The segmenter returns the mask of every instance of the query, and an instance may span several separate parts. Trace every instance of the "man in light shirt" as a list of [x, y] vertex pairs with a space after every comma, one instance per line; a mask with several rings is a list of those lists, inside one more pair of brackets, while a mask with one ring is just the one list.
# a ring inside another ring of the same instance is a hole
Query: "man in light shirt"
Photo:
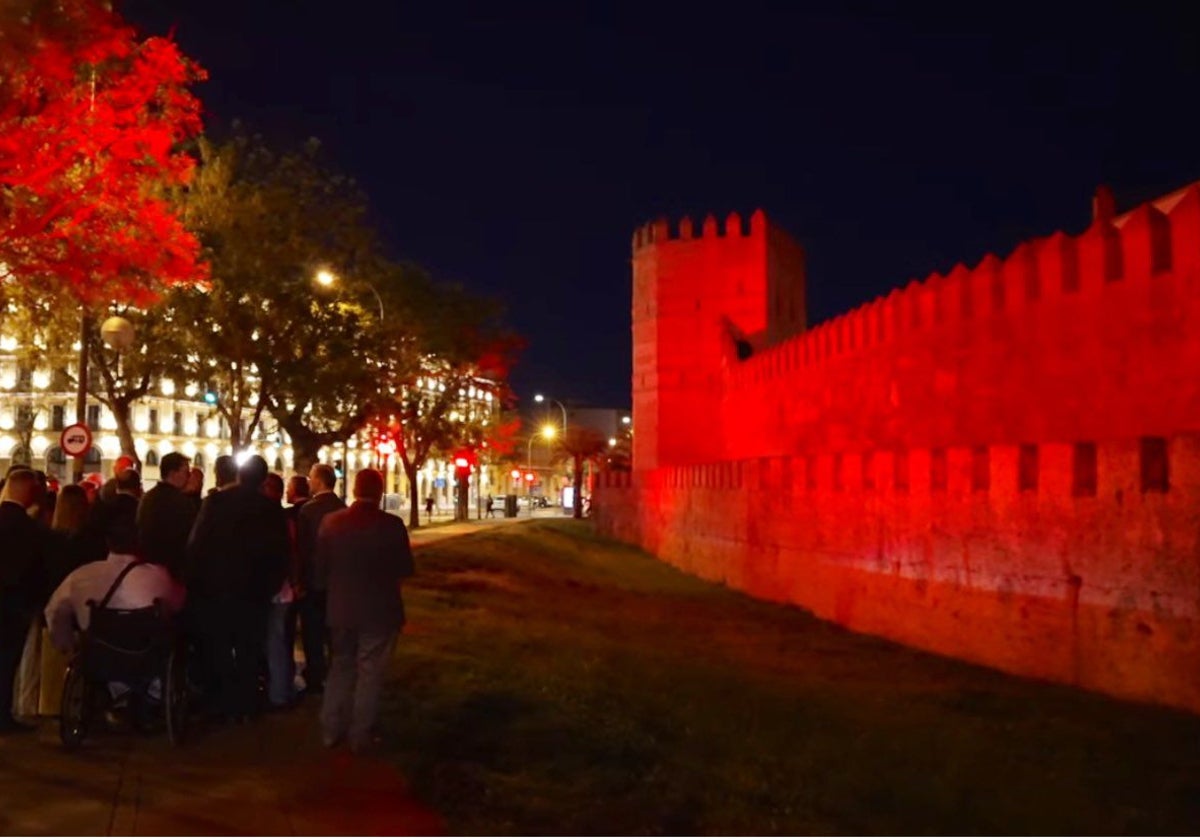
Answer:
[[[130, 564], [137, 562], [137, 530], [135, 522], [137, 499], [131, 496], [118, 496], [114, 501], [115, 508], [108, 532], [108, 557], [104, 560], [88, 563], [71, 572], [53, 594], [45, 610], [45, 616], [53, 644], [62, 651], [69, 651], [74, 647], [75, 629], [87, 629], [90, 617], [87, 601], [101, 602], [120, 573]], [[152, 564], [144, 563], [129, 572], [114, 592], [107, 606], [116, 609], [137, 609], [150, 606], [160, 598], [168, 612], [173, 614], [182, 608], [186, 593], [182, 586], [176, 583], [164, 567]]]

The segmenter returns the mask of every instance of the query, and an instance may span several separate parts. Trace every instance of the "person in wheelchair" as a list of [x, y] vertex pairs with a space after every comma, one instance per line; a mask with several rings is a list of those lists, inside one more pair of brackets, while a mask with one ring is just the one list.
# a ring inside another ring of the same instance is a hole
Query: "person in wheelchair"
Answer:
[[165, 567], [142, 562], [139, 557], [135, 517], [137, 499], [119, 496], [112, 502], [118, 507], [107, 528], [108, 555], [106, 559], [86, 564], [71, 572], [54, 592], [45, 610], [45, 615], [52, 643], [63, 652], [73, 652], [80, 634], [76, 631], [87, 631], [92, 613], [89, 602], [113, 610], [139, 610], [159, 604], [164, 618], [174, 616], [182, 607], [187, 596], [184, 588], [173, 579]]

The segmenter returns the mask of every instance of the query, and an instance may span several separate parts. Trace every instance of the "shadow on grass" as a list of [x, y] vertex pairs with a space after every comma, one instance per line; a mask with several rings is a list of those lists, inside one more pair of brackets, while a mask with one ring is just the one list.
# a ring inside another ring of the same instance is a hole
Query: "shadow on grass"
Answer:
[[446, 816], [452, 831], [474, 834], [1027, 834], [1192, 833], [1200, 820], [1200, 724], [1195, 717], [1019, 679], [850, 633], [796, 609], [760, 602], [683, 575], [636, 550], [598, 538], [583, 523], [564, 521], [491, 531], [426, 547], [418, 553], [418, 576], [406, 590], [412, 623], [398, 650], [397, 679], [384, 699], [394, 758], [422, 797]]

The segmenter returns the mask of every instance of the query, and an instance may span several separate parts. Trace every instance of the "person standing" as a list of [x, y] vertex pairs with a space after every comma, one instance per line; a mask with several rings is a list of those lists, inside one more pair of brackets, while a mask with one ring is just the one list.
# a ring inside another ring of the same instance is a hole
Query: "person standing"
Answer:
[[288, 568], [288, 541], [282, 508], [260, 492], [269, 470], [262, 456], [252, 455], [240, 467], [237, 485], [209, 495], [203, 502], [188, 541], [184, 576], [190, 597], [195, 599], [194, 619], [204, 657], [220, 713], [234, 721], [248, 720], [257, 710], [257, 682], [271, 599], [280, 589]]
[[0, 541], [4, 554], [0, 569], [0, 734], [26, 732], [36, 728], [22, 723], [13, 716], [14, 686], [31, 621], [45, 596], [46, 540], [43, 531], [27, 512], [36, 501], [39, 490], [37, 475], [31, 470], [21, 469], [8, 474], [0, 503]]
[[332, 644], [332, 661], [320, 716], [324, 745], [333, 746], [348, 738], [352, 750], [358, 753], [370, 747], [384, 675], [404, 620], [400, 582], [414, 573], [414, 562], [407, 530], [402, 520], [379, 509], [385, 486], [381, 472], [366, 468], [355, 475], [354, 502], [349, 508], [330, 514], [321, 525], [314, 561], [315, 580], [328, 586], [328, 621]]
[[[293, 650], [288, 644], [287, 622], [290, 616], [295, 595], [291, 580], [294, 554], [292, 536], [292, 525], [286, 509], [284, 515], [288, 530], [288, 571], [278, 592], [273, 596], [269, 610], [267, 630], [265, 641], [265, 654], [267, 670], [267, 698], [271, 710], [289, 709], [294, 699], [293, 683], [294, 671]], [[279, 474], [272, 472], [267, 475], [262, 488], [262, 493], [276, 505], [281, 505], [285, 494], [284, 480]]]
[[123, 453], [113, 462], [111, 478], [103, 484], [99, 491], [99, 497], [104, 502], [110, 502], [118, 492], [118, 481], [122, 473], [128, 470], [136, 470], [138, 461], [132, 456]]
[[187, 544], [196, 513], [192, 500], [182, 493], [190, 472], [188, 457], [180, 453], [172, 452], [163, 456], [159, 465], [161, 480], [142, 497], [137, 508], [136, 521], [140, 545], [145, 561], [165, 567], [176, 580], [182, 580], [184, 562]]
[[327, 642], [326, 591], [315, 579], [313, 566], [318, 534], [325, 516], [347, 507], [334, 491], [336, 486], [336, 471], [328, 464], [316, 464], [309, 471], [309, 486], [313, 497], [301, 507], [298, 516], [297, 540], [301, 570], [301, 584], [304, 594], [298, 603], [305, 662], [304, 677], [306, 693], [317, 694], [322, 692], [327, 668], [326, 649]]

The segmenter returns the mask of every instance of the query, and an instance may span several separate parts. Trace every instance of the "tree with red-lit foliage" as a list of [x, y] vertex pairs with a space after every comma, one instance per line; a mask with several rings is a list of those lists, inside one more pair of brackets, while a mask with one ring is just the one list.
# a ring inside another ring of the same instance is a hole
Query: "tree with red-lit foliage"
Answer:
[[502, 309], [496, 301], [475, 296], [458, 286], [436, 283], [422, 272], [409, 272], [404, 285], [396, 284], [396, 308], [402, 315], [387, 325], [405, 337], [409, 353], [391, 355], [385, 372], [388, 397], [378, 405], [376, 426], [387, 431], [397, 446], [397, 454], [410, 486], [410, 528], [419, 526], [419, 470], [434, 455], [448, 457], [461, 448], [473, 449], [479, 459], [494, 462], [511, 445], [512, 427], [500, 419], [500, 407], [510, 398], [506, 377], [524, 342], [503, 324]]
[[91, 0], [11, 0], [0, 7], [0, 278], [49, 295], [65, 294], [87, 307], [113, 302], [146, 305], [165, 287], [204, 279], [197, 238], [184, 228], [170, 198], [171, 190], [189, 181], [195, 161], [180, 145], [200, 130], [200, 106], [187, 86], [204, 78], [204, 73], [167, 38], [142, 38], [105, 4]]

